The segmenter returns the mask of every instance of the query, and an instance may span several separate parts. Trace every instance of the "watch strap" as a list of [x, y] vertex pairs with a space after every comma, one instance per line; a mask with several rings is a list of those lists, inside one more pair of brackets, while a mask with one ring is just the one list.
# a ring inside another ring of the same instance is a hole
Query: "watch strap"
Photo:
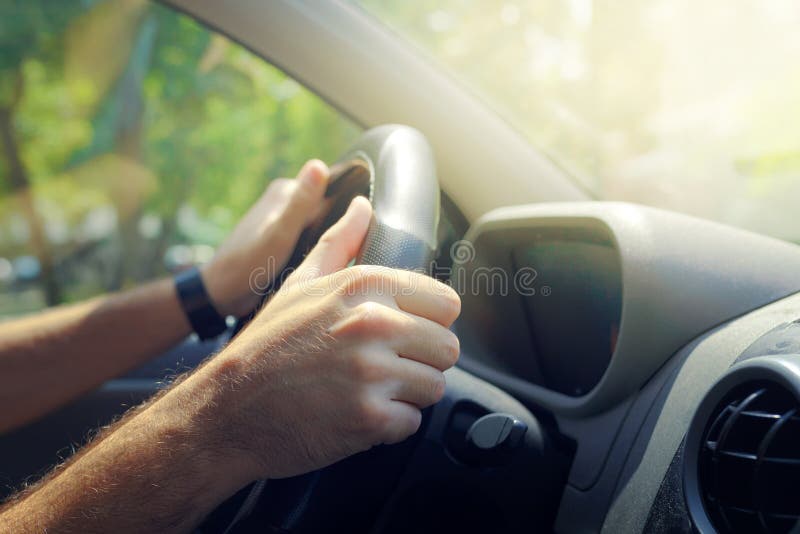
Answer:
[[188, 320], [195, 332], [201, 340], [207, 340], [218, 336], [228, 328], [225, 318], [221, 316], [213, 305], [204, 284], [198, 267], [192, 267], [177, 274], [174, 279], [177, 295]]

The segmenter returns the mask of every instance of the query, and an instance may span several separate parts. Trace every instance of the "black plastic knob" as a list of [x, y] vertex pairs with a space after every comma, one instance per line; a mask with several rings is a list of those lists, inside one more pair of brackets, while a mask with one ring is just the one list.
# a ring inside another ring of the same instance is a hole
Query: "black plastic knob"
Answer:
[[523, 422], [511, 415], [502, 413], [493, 413], [484, 416], [475, 421], [467, 431], [465, 453], [471, 463], [486, 467], [503, 465], [510, 460], [514, 452], [523, 445], [525, 435], [528, 429], [527, 425]]

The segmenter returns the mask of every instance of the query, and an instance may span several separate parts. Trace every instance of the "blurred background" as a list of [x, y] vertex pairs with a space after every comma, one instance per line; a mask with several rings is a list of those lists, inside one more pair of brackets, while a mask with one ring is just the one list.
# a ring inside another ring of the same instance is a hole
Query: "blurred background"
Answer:
[[142, 0], [3, 0], [0, 9], [0, 318], [123, 288], [209, 258], [215, 247], [274, 177], [293, 176], [310, 156], [333, 161], [360, 133], [346, 118], [280, 71], [230, 41], [166, 7]]

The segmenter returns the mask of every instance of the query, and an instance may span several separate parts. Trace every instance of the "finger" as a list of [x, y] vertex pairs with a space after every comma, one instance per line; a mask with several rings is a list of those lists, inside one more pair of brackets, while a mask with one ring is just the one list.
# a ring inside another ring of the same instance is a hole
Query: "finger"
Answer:
[[460, 314], [461, 302], [459, 296], [451, 287], [428, 276], [417, 272], [366, 265], [360, 265], [333, 274], [333, 284], [344, 294], [354, 298], [358, 301], [371, 300], [394, 305], [398, 308], [411, 314], [426, 318], [448, 328]]
[[315, 159], [306, 162], [298, 174], [295, 182], [295, 186], [289, 199], [284, 223], [293, 230], [300, 230], [313, 220], [322, 202], [329, 178], [329, 170], [326, 164], [319, 160]]
[[460, 356], [460, 346], [458, 338], [454, 333], [441, 325], [431, 320], [401, 311], [407, 318], [398, 324], [406, 324], [399, 328], [394, 339], [388, 344], [400, 356], [432, 367], [440, 371], [444, 371], [454, 366]]
[[446, 385], [444, 375], [441, 371], [417, 361], [395, 357], [385, 364], [389, 371], [389, 375], [394, 379], [387, 381], [388, 389], [386, 393], [391, 400], [407, 402], [421, 409], [436, 403], [443, 397]]
[[321, 277], [344, 268], [356, 255], [362, 244], [368, 229], [373, 208], [365, 197], [356, 197], [351, 203], [343, 216], [323, 234], [319, 241], [290, 279], [299, 279], [308, 280]]
[[417, 432], [421, 424], [422, 416], [420, 410], [414, 405], [401, 401], [389, 401], [385, 408], [387, 412], [389, 422], [386, 426], [382, 434], [382, 443], [387, 444], [391, 444], [398, 443], [406, 439], [413, 434]]
[[417, 316], [426, 318], [448, 328], [453, 323], [460, 313], [461, 307], [461, 300], [457, 293], [451, 287], [428, 276], [418, 273], [408, 272], [408, 284], [404, 290], [398, 291], [395, 295], [395, 301], [400, 309]]
[[455, 334], [436, 322], [372, 301], [362, 303], [355, 308], [353, 313], [348, 314], [329, 328], [329, 334], [345, 342], [349, 340], [360, 343], [367, 339], [380, 341], [401, 357], [417, 361], [443, 371], [453, 366], [458, 359], [460, 350], [459, 341]]

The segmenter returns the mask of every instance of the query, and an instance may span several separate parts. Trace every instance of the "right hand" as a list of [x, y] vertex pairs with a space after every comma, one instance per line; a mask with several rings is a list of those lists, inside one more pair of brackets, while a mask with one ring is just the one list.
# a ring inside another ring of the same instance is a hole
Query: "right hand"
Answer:
[[345, 267], [361, 247], [371, 218], [371, 206], [361, 196], [353, 201], [345, 215], [323, 235], [304, 262], [231, 345], [198, 373], [211, 380], [212, 395], [207, 390], [208, 417], [224, 447], [238, 452], [237, 465], [244, 465], [251, 479], [288, 477], [318, 469], [378, 444], [400, 442], [419, 429], [422, 409], [440, 400], [446, 387], [443, 371], [454, 365], [460, 353], [458, 339], [448, 328], [460, 313], [460, 299], [449, 286], [417, 273], [374, 266]]

